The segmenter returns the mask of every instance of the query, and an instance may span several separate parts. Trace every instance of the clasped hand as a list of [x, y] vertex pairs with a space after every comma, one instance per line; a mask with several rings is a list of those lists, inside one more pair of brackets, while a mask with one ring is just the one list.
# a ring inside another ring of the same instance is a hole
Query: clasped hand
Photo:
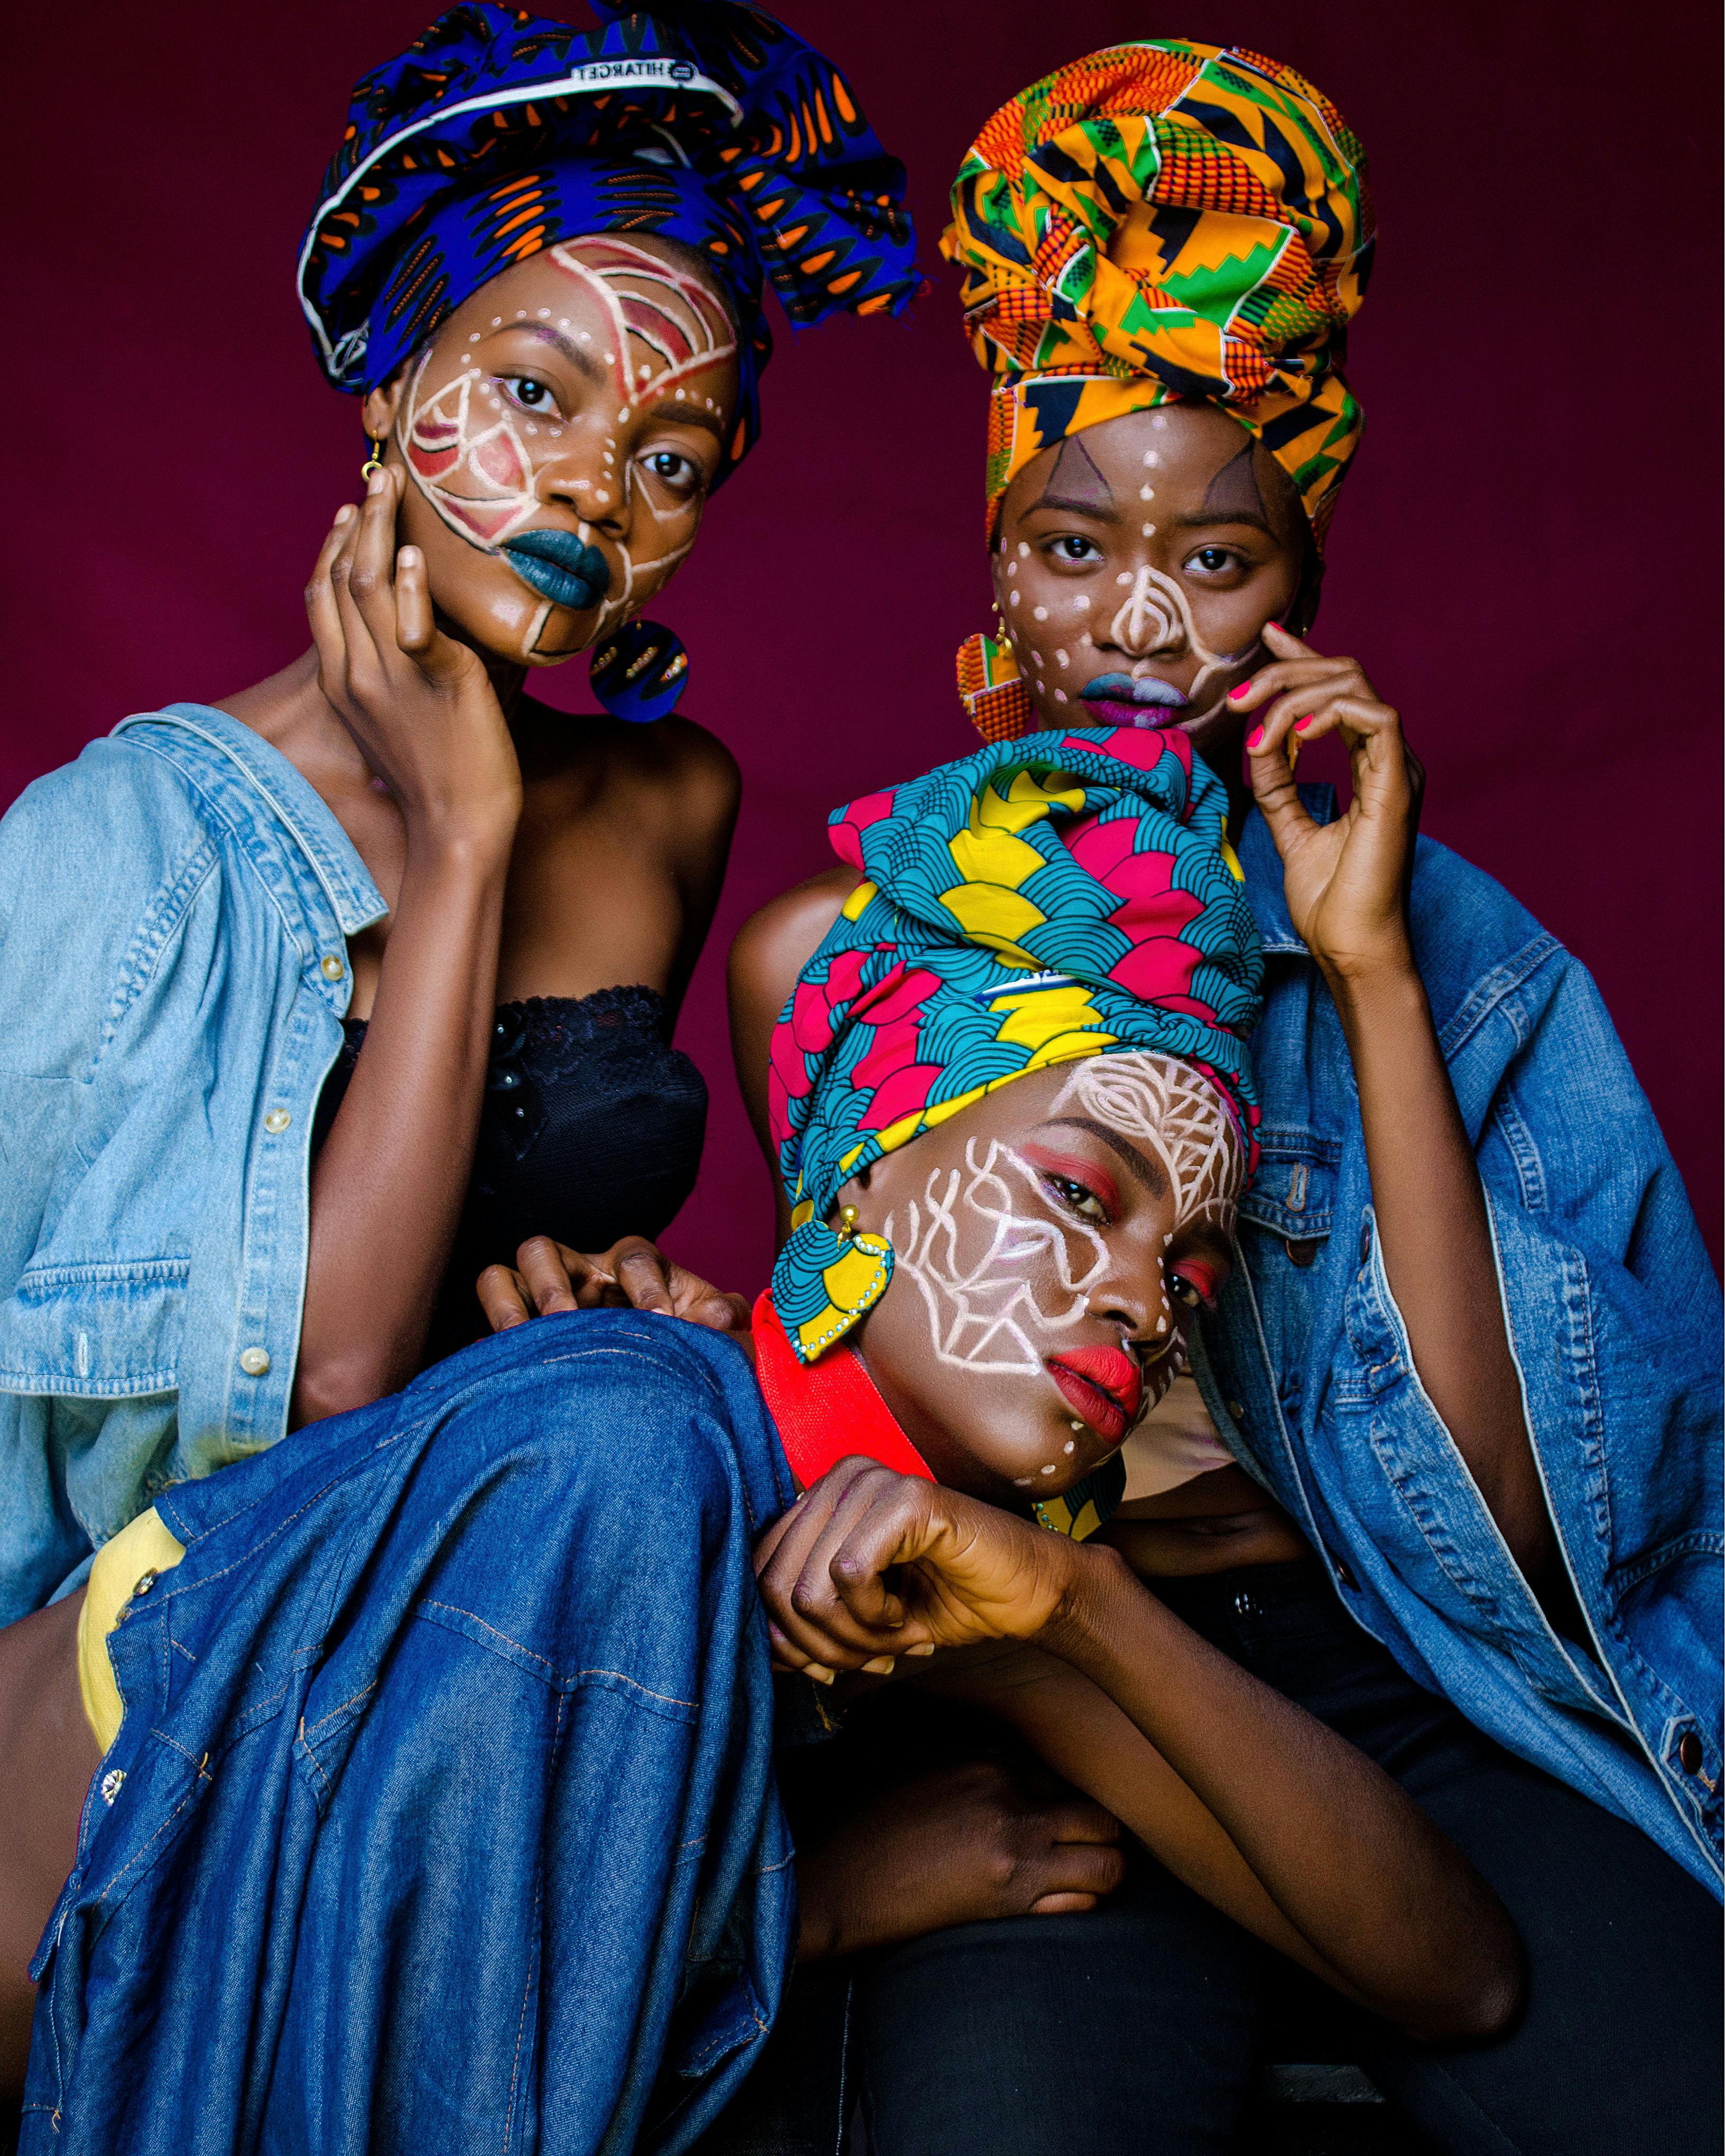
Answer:
[[[1356, 660], [1323, 657], [1290, 633], [1271, 624], [1263, 635], [1277, 658], [1231, 694], [1233, 708], [1260, 716], [1246, 742], [1251, 787], [1283, 861], [1286, 902], [1294, 927], [1332, 983], [1412, 968], [1406, 908], [1425, 773], [1404, 744], [1399, 713], [1381, 701]], [[1350, 756], [1353, 797], [1343, 814], [1329, 825], [1318, 825], [1300, 800], [1293, 775], [1298, 749], [1338, 732]]]
[[921, 1478], [901, 1475], [865, 1457], [853, 1456], [834, 1465], [762, 1536], [755, 1550], [755, 1566], [776, 1666], [830, 1681], [839, 1669], [885, 1674], [900, 1655], [922, 1656], [988, 1640], [1029, 1640], [1045, 1635], [1065, 1617], [1093, 1558], [1069, 1541], [1001, 1510]]

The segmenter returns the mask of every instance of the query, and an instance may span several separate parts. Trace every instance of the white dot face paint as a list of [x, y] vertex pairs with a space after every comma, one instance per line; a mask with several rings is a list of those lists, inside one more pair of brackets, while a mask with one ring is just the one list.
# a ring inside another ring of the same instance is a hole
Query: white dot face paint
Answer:
[[1039, 621], [1045, 621], [1048, 618], [1048, 610], [1046, 607], [1039, 605], [1033, 609], [1034, 619]]
[[1075, 612], [1086, 613], [1090, 610], [1091, 603], [1088, 595], [1080, 594], [1075, 598], [1073, 603]]
[[1056, 687], [1054, 691], [1055, 699], [1058, 704], [1065, 705], [1069, 701], [1067, 692]]
[[1141, 501], [1147, 502], [1154, 499], [1154, 489], [1146, 484], [1139, 488], [1139, 497]]
[[1020, 542], [1018, 545], [1018, 553], [1020, 559], [1025, 559], [1029, 557], [1030, 551], [1028, 542]]

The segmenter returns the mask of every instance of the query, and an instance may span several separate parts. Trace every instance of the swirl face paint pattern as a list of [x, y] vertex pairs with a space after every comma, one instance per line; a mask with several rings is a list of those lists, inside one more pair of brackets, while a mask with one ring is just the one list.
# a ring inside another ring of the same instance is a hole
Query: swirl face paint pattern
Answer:
[[[421, 356], [396, 421], [396, 439], [413, 483], [445, 526], [470, 545], [507, 563], [540, 603], [522, 611], [521, 656], [554, 660], [595, 641], [658, 589], [693, 544], [705, 492], [639, 470], [629, 442], [649, 403], [660, 417], [709, 429], [721, 439], [726, 415], [716, 400], [690, 385], [736, 356], [735, 332], [715, 291], [663, 256], [612, 235], [557, 244], [543, 258], [572, 284], [567, 316], [546, 306], [492, 321], [491, 331], [516, 330], [553, 349], [591, 389], [579, 413], [536, 413], [509, 392], [512, 375], [470, 362], [429, 393], [426, 378], [439, 346]], [[575, 512], [575, 526], [536, 522], [549, 507]], [[649, 462], [678, 461], [663, 449]]]

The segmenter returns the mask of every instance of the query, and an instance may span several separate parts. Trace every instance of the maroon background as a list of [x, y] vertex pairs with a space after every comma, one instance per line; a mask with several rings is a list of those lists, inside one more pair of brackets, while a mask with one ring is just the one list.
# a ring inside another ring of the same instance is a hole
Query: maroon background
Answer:
[[[1158, 18], [1120, 0], [782, 0], [787, 18], [843, 61], [885, 141], [907, 162], [930, 267], [950, 176], [990, 109], [1050, 67], [1115, 39], [1163, 30], [1266, 49], [1304, 69], [1336, 100], [1370, 146], [1383, 234], [1377, 279], [1355, 336], [1353, 371], [1369, 426], [1336, 521], [1319, 644], [1360, 654], [1430, 769], [1426, 827], [1503, 880], [1594, 969], [1675, 1150], [1717, 1260], [1720, 1237], [1717, 544], [1717, 9], [1698, 5], [1485, 0], [1320, 0], [1295, 14], [1266, 0], [1185, 0]], [[15, 150], [8, 645], [16, 672], [0, 762], [0, 801], [132, 710], [226, 693], [270, 671], [305, 644], [299, 588], [335, 505], [357, 492], [357, 408], [322, 386], [290, 287], [296, 244], [355, 75], [408, 40], [430, 0], [301, 0], [268, 9], [196, 0], [153, 8], [109, 3], [15, 19], [8, 126]], [[722, 1009], [722, 954], [745, 913], [824, 863], [824, 814], [839, 801], [974, 745], [951, 687], [954, 647], [987, 618], [980, 525], [983, 379], [960, 340], [948, 272], [910, 318], [787, 333], [766, 383], [764, 443], [711, 511], [706, 536], [660, 611], [685, 635], [695, 671], [685, 707], [732, 743], [746, 773], [746, 804], [725, 899], [680, 1032], [714, 1091], [706, 1171], [669, 1242], [711, 1276], [753, 1287], [769, 1259], [765, 1179], [731, 1078]], [[580, 663], [541, 681], [557, 702], [589, 703]]]

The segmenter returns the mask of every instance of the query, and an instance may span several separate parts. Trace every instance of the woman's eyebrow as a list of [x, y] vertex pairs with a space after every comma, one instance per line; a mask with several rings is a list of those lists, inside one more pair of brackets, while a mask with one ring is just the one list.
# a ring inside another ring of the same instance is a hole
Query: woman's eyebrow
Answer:
[[662, 403], [654, 408], [647, 416], [652, 418], [671, 423], [683, 424], [707, 429], [722, 444], [725, 439], [725, 426], [719, 415], [701, 407], [689, 403]]
[[1082, 1129], [1108, 1147], [1122, 1161], [1133, 1178], [1154, 1197], [1160, 1199], [1169, 1195], [1169, 1185], [1164, 1171], [1109, 1127], [1095, 1119], [1081, 1116], [1064, 1116], [1048, 1119], [1040, 1127], [1049, 1128], [1064, 1126]]
[[608, 379], [608, 372], [593, 357], [559, 331], [543, 324], [524, 321], [504, 325], [504, 333], [510, 330], [522, 331], [551, 345], [586, 377], [597, 382]]

